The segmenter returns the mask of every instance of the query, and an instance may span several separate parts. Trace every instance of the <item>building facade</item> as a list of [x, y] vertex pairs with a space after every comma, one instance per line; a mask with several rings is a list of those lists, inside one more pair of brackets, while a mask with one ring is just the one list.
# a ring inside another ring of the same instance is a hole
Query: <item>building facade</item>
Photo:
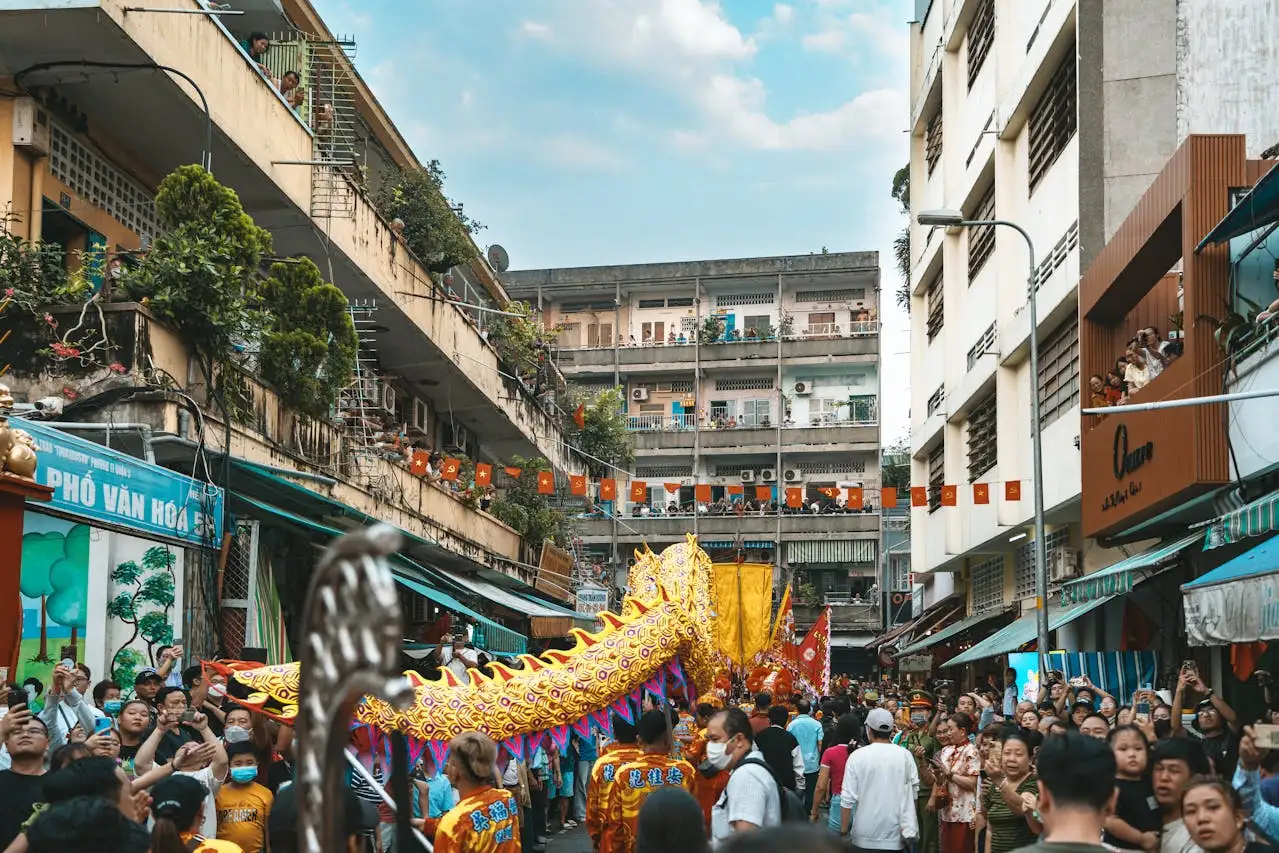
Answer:
[[[801, 626], [826, 603], [835, 604], [835, 633], [868, 639], [881, 623], [880, 412], [879, 262], [876, 252], [830, 254], [510, 272], [503, 279], [511, 295], [540, 308], [546, 323], [561, 328], [557, 365], [569, 382], [588, 391], [619, 387], [625, 392], [627, 425], [634, 438], [635, 468], [617, 476], [645, 482], [646, 503], [621, 500], [601, 516], [576, 520], [585, 549], [620, 563], [643, 542], [656, 550], [695, 531], [714, 559], [730, 559], [740, 545], [748, 559], [770, 562], [795, 572], [803, 603], [796, 611]], [[848, 509], [849, 489], [864, 489], [860, 510]], [[789, 490], [800, 490], [803, 511], [785, 506]], [[696, 486], [709, 486], [709, 500], [697, 500]]]

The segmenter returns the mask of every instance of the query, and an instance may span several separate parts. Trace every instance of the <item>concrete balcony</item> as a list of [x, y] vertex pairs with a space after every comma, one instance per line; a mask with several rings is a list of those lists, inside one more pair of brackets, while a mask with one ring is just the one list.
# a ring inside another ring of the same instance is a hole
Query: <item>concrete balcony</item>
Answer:
[[805, 630], [813, 625], [826, 605], [831, 606], [831, 628], [836, 631], [858, 631], [879, 630], [882, 626], [882, 614], [880, 606], [875, 603], [852, 603], [848, 596], [829, 595], [824, 597], [821, 604], [794, 604], [793, 611], [797, 630]]
[[[666, 431], [646, 430], [633, 432], [636, 454], [643, 457], [664, 456], [687, 456], [693, 449], [695, 439], [699, 437], [702, 452], [725, 450], [744, 455], [776, 452], [779, 442], [779, 431], [775, 428], [753, 427], [738, 427], [733, 429], [673, 430]], [[780, 430], [780, 443], [785, 453], [802, 453], [810, 450], [833, 453], [842, 453], [877, 450], [879, 440], [877, 425], [847, 422], [815, 427], [786, 427]]]
[[[565, 349], [558, 351], [557, 362], [562, 372], [569, 378], [612, 375], [616, 363], [620, 372], [630, 376], [667, 373], [693, 370], [698, 354], [694, 345], [687, 343], [595, 348]], [[781, 357], [788, 368], [844, 363], [871, 363], [877, 361], [880, 353], [878, 322], [860, 324], [867, 327], [863, 333], [852, 335], [826, 335], [788, 338], [781, 342]], [[744, 366], [776, 366], [779, 353], [777, 340], [712, 343], [700, 345], [700, 361], [702, 369], [737, 368]]]
[[[817, 538], [872, 539], [879, 541], [880, 517], [878, 513], [824, 514], [797, 513], [778, 515], [749, 514], [740, 518], [735, 515], [703, 515], [698, 518], [698, 535], [705, 540], [733, 540], [739, 533], [744, 540], [776, 542], [780, 527], [781, 541], [803, 541]], [[571, 520], [584, 544], [606, 544], [612, 541], [614, 523], [617, 527], [617, 542], [629, 546], [676, 541], [694, 530], [692, 515], [656, 516], [627, 516], [614, 519], [603, 517], [581, 517]]]

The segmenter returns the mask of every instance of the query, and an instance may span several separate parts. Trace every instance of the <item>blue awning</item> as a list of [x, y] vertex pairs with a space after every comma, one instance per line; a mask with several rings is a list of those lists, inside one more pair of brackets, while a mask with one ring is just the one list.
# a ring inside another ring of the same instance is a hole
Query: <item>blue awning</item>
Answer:
[[967, 630], [983, 623], [997, 618], [1003, 615], [1003, 611], [994, 611], [971, 615], [916, 641], [902, 649], [896, 654], [898, 658], [919, 652], [953, 637]]
[[1277, 164], [1247, 193], [1203, 239], [1196, 248], [1196, 254], [1209, 245], [1218, 244], [1266, 226], [1279, 220], [1279, 164]]
[[1182, 590], [1191, 590], [1251, 577], [1279, 572], [1279, 536], [1264, 542], [1198, 578], [1182, 586]]
[[1061, 600], [1063, 605], [1078, 604], [1095, 599], [1129, 592], [1134, 584], [1158, 573], [1157, 567], [1176, 556], [1202, 539], [1202, 534], [1195, 532], [1124, 559], [1106, 568], [1065, 584], [1062, 589]]
[[[1037, 610], [1032, 610], [994, 634], [974, 645], [958, 656], [946, 662], [943, 667], [955, 666], [989, 658], [1015, 651], [1037, 639]], [[1115, 596], [1108, 596], [1065, 607], [1049, 605], [1049, 631], [1056, 630], [1111, 600]]]

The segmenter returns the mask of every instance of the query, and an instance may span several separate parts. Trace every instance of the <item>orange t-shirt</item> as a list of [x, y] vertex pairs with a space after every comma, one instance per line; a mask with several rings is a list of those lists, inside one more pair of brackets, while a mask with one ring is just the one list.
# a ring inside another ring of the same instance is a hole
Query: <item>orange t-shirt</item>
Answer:
[[633, 853], [639, 812], [644, 802], [653, 791], [663, 787], [680, 787], [691, 793], [695, 771], [688, 762], [659, 754], [641, 754], [637, 759], [617, 767], [613, 785], [608, 794], [605, 817], [609, 846], [600, 848], [600, 853]]
[[700, 772], [695, 775], [692, 793], [702, 808], [707, 833], [710, 834], [711, 816], [713, 807], [720, 798], [728, 783], [731, 773], [725, 769], [711, 777], [707, 777]]
[[605, 809], [608, 793], [614, 782], [616, 770], [620, 765], [636, 760], [641, 754], [640, 747], [634, 744], [615, 743], [594, 763], [587, 788], [586, 811], [586, 823], [588, 834], [597, 850], [605, 850], [602, 840], [604, 829]]
[[518, 820], [518, 807], [511, 792], [503, 789], [485, 788], [463, 799], [439, 820], [434, 839], [434, 848], [437, 853], [519, 853], [521, 848]]

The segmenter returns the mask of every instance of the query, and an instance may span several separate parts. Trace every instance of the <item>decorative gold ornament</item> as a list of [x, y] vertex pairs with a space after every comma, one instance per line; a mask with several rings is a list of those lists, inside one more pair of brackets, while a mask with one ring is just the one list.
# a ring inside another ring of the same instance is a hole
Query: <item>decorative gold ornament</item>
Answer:
[[14, 405], [14, 399], [7, 385], [0, 384], [0, 475], [7, 474], [32, 481], [38, 464], [35, 441], [27, 432], [9, 426], [8, 416]]

